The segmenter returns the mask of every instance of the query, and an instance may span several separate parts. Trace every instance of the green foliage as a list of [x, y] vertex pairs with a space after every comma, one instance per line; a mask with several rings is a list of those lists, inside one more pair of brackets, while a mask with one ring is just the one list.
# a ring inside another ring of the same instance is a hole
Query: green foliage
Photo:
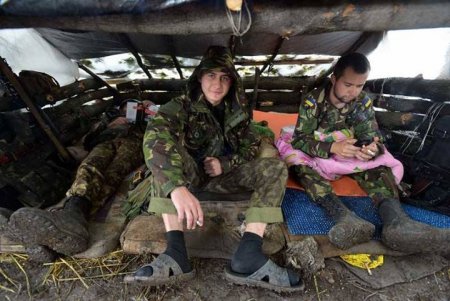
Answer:
[[135, 67], [137, 64], [136, 60], [134, 59], [136, 58], [129, 56], [131, 57], [126, 58], [119, 62], [121, 64], [125, 64], [130, 68]]
[[93, 64], [91, 59], [82, 59], [81, 58], [80, 63], [83, 65], [89, 68], [90, 68], [94, 65]]

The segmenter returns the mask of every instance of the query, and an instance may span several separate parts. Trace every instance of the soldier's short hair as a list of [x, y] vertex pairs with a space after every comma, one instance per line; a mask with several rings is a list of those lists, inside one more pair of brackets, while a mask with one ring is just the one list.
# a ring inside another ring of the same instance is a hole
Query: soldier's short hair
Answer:
[[333, 75], [337, 78], [335, 79], [339, 79], [342, 75], [347, 67], [351, 67], [355, 72], [359, 74], [363, 74], [370, 71], [370, 63], [365, 55], [357, 52], [354, 52], [341, 56], [334, 67]]

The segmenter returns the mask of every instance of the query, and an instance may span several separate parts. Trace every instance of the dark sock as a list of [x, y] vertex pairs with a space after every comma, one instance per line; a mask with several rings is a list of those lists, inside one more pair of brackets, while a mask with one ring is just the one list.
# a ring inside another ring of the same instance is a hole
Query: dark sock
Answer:
[[[185, 273], [190, 272], [192, 269], [189, 261], [185, 244], [184, 235], [183, 231], [170, 231], [166, 233], [167, 247], [163, 253], [173, 258], [177, 262], [181, 269]], [[146, 266], [137, 270], [135, 274], [137, 276], [150, 276], [153, 274], [153, 270], [151, 266]]]
[[67, 200], [64, 206], [64, 208], [71, 210], [79, 210], [87, 220], [88, 216], [89, 217], [91, 207], [91, 203], [87, 198], [79, 196], [70, 196]]
[[188, 257], [184, 237], [184, 231], [170, 231], [166, 233], [167, 244], [167, 248], [164, 253], [165, 254], [170, 256], [177, 262], [184, 273], [189, 272], [192, 270]]
[[[264, 255], [262, 251], [262, 247], [263, 239], [258, 235], [251, 232], [244, 232], [244, 233], [237, 250], [232, 259], [231, 264], [231, 270], [238, 273], [245, 274], [251, 274], [255, 272], [263, 266], [269, 259]], [[292, 270], [288, 269], [289, 283], [290, 281], [291, 286], [297, 286], [300, 282], [300, 277]]]
[[252, 274], [260, 268], [266, 263], [268, 259], [262, 252], [262, 247], [263, 239], [258, 235], [251, 232], [244, 232], [237, 250], [234, 255], [231, 262], [231, 269], [235, 272], [245, 274]]

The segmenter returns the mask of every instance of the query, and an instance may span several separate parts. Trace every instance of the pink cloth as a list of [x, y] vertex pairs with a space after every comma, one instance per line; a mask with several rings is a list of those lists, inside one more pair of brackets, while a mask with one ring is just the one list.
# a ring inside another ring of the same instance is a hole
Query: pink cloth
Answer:
[[342, 175], [350, 174], [360, 172], [382, 166], [386, 166], [392, 169], [396, 183], [399, 184], [404, 174], [404, 169], [402, 163], [396, 159], [384, 147], [384, 154], [381, 155], [370, 161], [361, 161], [355, 158], [345, 158], [335, 155], [333, 155], [327, 159], [316, 157], [312, 157], [301, 151], [294, 149], [290, 143], [292, 137], [292, 133], [284, 133], [277, 139], [276, 144], [280, 154], [281, 159], [285, 161], [288, 166], [297, 165], [307, 165], [316, 171], [324, 178], [330, 180], [336, 180]]

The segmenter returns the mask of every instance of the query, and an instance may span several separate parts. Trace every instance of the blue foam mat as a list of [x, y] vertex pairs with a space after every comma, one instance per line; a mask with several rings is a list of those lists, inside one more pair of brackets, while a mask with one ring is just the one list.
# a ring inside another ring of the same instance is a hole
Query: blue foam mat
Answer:
[[[282, 205], [282, 209], [289, 232], [294, 235], [326, 235], [334, 224], [330, 218], [326, 216], [324, 210], [318, 205], [312, 202], [308, 196], [303, 191], [287, 188]], [[369, 197], [340, 197], [344, 204], [352, 210], [359, 216], [373, 223], [376, 227], [375, 238], [379, 240], [381, 231], [381, 221], [377, 211]], [[441, 228], [450, 228], [450, 217], [445, 215], [423, 209], [406, 204], [402, 204], [403, 208], [408, 215], [415, 220]]]

